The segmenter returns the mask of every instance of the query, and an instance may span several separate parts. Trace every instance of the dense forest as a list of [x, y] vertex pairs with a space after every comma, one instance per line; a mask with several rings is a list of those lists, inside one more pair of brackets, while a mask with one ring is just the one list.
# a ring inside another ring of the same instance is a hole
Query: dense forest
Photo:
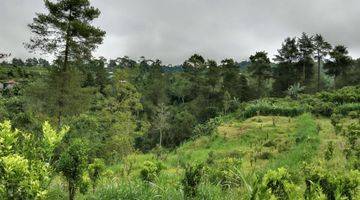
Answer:
[[126, 56], [110, 59], [92, 57], [92, 53], [102, 42], [107, 33], [91, 23], [100, 16], [100, 10], [91, 6], [89, 0], [45, 1], [46, 12], [37, 14], [28, 26], [33, 36], [24, 44], [29, 51], [50, 54], [56, 58], [51, 62], [42, 58], [11, 58], [10, 52], [0, 53], [0, 199], [238, 199], [360, 199], [360, 60], [351, 57], [345, 45], [331, 44], [320, 34], [302, 34], [298, 36], [285, 38], [273, 59], [264, 51], [254, 52], [248, 59], [239, 61], [232, 58], [225, 58], [220, 62], [195, 54], [177, 66], [164, 65], [161, 60], [142, 57], [135, 59]]

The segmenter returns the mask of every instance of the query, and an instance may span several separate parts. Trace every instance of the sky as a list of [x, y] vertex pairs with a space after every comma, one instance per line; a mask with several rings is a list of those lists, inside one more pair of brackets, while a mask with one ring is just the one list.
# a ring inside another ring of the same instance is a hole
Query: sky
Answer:
[[[103, 56], [107, 58], [121, 57], [126, 55], [136, 59], [142, 56], [153, 59], [158, 58], [166, 64], [179, 64], [195, 53], [201, 54], [206, 58], [210, 58], [219, 61], [225, 58], [232, 58], [239, 61], [246, 59], [255, 52], [265, 50], [273, 57], [285, 38], [299, 36], [304, 32], [311, 34], [320, 33], [333, 45], [342, 44], [349, 48], [350, 55], [356, 58], [360, 57], [360, 0], [354, 0], [203, 0], [91, 0], [92, 5], [100, 9], [103, 14], [93, 23], [107, 32], [104, 41], [94, 53], [95, 56]], [[51, 55], [42, 55], [29, 53], [24, 47], [23, 43], [28, 41], [31, 35], [27, 25], [32, 22], [36, 12], [46, 12], [42, 0], [0, 0], [0, 52], [9, 52], [15, 57], [43, 57], [51, 60]]]

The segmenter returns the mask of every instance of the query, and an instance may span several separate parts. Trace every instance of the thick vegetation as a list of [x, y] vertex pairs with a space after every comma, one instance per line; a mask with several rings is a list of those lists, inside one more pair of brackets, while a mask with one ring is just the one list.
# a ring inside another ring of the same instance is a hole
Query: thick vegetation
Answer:
[[[30, 58], [23, 61], [18, 58], [1, 62], [0, 70], [0, 199], [9, 199], [184, 199], [360, 199], [360, 193], [360, 85], [360, 60], [351, 59], [345, 46], [340, 45], [333, 47], [319, 34], [312, 36], [303, 33], [300, 37], [286, 38], [273, 61], [268, 56], [264, 51], [255, 52], [247, 61], [238, 62], [233, 59], [225, 59], [218, 63], [195, 54], [178, 66], [166, 66], [159, 60], [153, 60], [142, 57], [137, 61], [126, 56], [114, 59], [94, 58], [91, 54], [106, 36], [104, 31], [92, 25], [92, 21], [100, 15], [100, 11], [90, 5], [90, 0], [65, 0], [51, 1], [45, 0], [46, 14], [38, 13], [29, 27], [34, 36], [26, 46], [29, 50], [50, 53], [57, 58], [51, 63], [43, 59]], [[0, 53], [0, 60], [11, 55]]]

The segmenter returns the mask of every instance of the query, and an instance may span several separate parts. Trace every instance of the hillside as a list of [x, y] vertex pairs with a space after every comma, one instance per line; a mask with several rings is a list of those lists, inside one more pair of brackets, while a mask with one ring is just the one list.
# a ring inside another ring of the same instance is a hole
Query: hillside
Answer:
[[[92, 199], [183, 199], [182, 180], [187, 165], [201, 164], [203, 168], [201, 180], [198, 190], [198, 199], [249, 199], [254, 192], [258, 179], [255, 177], [260, 177], [270, 170], [275, 170], [281, 167], [286, 168], [289, 178], [296, 188], [296, 192], [305, 192], [304, 176], [306, 166], [320, 166], [333, 172], [346, 171], [347, 162], [343, 155], [346, 140], [341, 134], [336, 134], [329, 118], [315, 117], [310, 114], [304, 114], [297, 117], [265, 116], [257, 116], [244, 120], [237, 119], [233, 116], [221, 117], [222, 122], [210, 136], [202, 136], [192, 141], [185, 143], [173, 151], [169, 152], [159, 149], [146, 154], [138, 153], [128, 156], [122, 163], [109, 167], [106, 172], [106, 177], [102, 179], [96, 194], [80, 195], [79, 198]], [[61, 191], [62, 184], [58, 182], [52, 185], [51, 192]], [[358, 119], [345, 118], [341, 120], [347, 126]], [[326, 155], [329, 148], [329, 142], [333, 143], [333, 150], [330, 157]]]

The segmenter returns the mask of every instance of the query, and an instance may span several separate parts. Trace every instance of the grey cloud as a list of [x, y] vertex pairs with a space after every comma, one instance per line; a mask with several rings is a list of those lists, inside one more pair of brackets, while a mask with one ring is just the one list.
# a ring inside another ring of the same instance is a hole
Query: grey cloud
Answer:
[[[356, 0], [268, 0], [121, 0], [92, 0], [93, 4], [102, 11], [102, 15], [95, 23], [108, 32], [104, 42], [94, 54], [98, 56], [102, 55], [108, 58], [127, 55], [136, 58], [142, 56], [161, 59], [166, 63], [178, 64], [195, 52], [202, 54], [206, 57], [220, 60], [227, 57], [231, 57], [238, 60], [245, 59], [251, 54], [259, 50], [266, 50], [271, 55], [275, 54], [285, 37], [299, 35], [303, 32], [323, 34], [332, 44], [344, 44], [349, 47], [352, 57], [360, 57], [360, 20], [358, 16], [360, 12], [360, 2]], [[0, 38], [0, 51], [10, 51], [17, 56], [29, 56], [21, 44], [29, 39], [29, 33], [25, 24], [31, 22], [35, 12], [43, 10], [41, 0], [1, 0], [0, 13], [4, 16], [0, 20], [1, 27]]]

